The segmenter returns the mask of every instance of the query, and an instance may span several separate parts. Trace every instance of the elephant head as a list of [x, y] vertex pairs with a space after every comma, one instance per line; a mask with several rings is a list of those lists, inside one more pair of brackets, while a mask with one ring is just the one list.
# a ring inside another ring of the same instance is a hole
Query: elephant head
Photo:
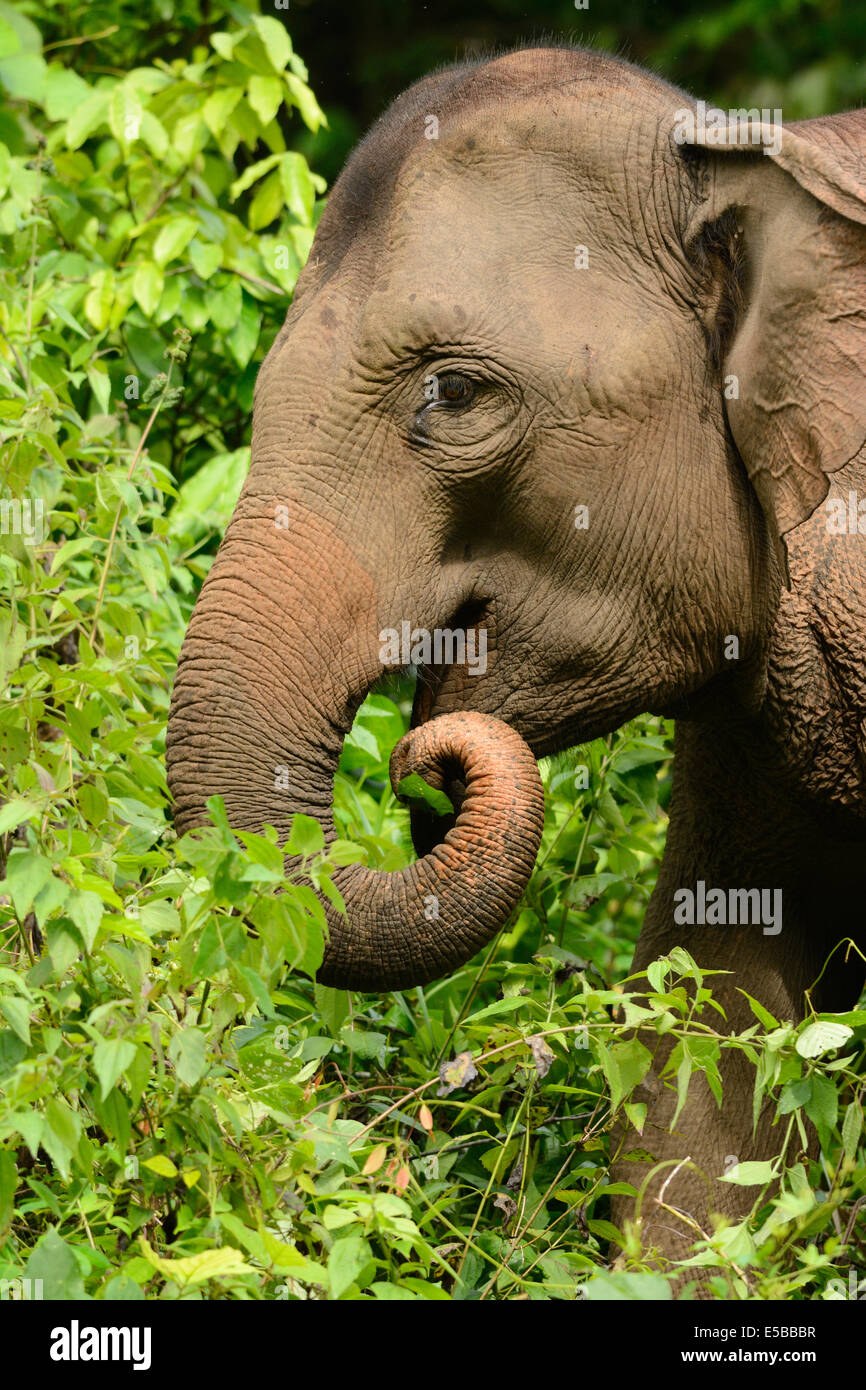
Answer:
[[[821, 502], [830, 472], [852, 456], [866, 439], [862, 388], [853, 380], [863, 349], [864, 216], [862, 170], [851, 148], [866, 128], [862, 114], [786, 129], [779, 149], [676, 133], [692, 98], [629, 65], [589, 51], [535, 48], [439, 73], [404, 92], [355, 151], [331, 194], [286, 321], [256, 382], [251, 471], [190, 623], [175, 683], [168, 738], [168, 773], [180, 829], [201, 823], [207, 796], [220, 793], [237, 828], [287, 827], [295, 811], [314, 815], [332, 832], [332, 782], [343, 739], [361, 702], [386, 668], [384, 632], [484, 632], [487, 663], [430, 662], [419, 685], [412, 732], [394, 754], [392, 780], [415, 768], [435, 783], [466, 785], [458, 816], [441, 843], [419, 833], [422, 856], [410, 870], [389, 876], [350, 865], [338, 878], [349, 916], [334, 915], [321, 980], [345, 987], [384, 989], [425, 981], [453, 970], [498, 929], [522, 890], [536, 854], [543, 806], [534, 758], [600, 735], [643, 711], [693, 714], [712, 691], [752, 708], [762, 697], [768, 639], [785, 576], [783, 535]], [[290, 791], [274, 790], [285, 765]], [[432, 893], [439, 915], [424, 915]]]

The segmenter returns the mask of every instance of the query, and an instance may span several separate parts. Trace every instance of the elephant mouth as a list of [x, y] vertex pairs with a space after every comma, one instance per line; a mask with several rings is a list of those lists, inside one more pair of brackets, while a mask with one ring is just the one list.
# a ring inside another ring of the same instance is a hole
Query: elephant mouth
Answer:
[[472, 598], [461, 604], [452, 617], [446, 632], [461, 633], [465, 636], [466, 662], [456, 664], [451, 660], [432, 660], [417, 668], [417, 682], [412, 714], [412, 728], [425, 723], [442, 711], [436, 708], [448, 676], [454, 689], [449, 692], [448, 708], [461, 704], [471, 707], [473, 686], [478, 677], [470, 674], [469, 652], [484, 652], [484, 674], [493, 626], [493, 601], [486, 598]]
[[[410, 727], [414, 729], [428, 722], [444, 711], [451, 712], [457, 709], [472, 710], [475, 706], [473, 695], [474, 680], [465, 668], [455, 675], [455, 665], [445, 661], [432, 661], [417, 668], [416, 685], [412, 708]], [[454, 807], [453, 815], [437, 815], [423, 807], [413, 806], [410, 810], [410, 823], [413, 845], [419, 858], [427, 854], [444, 841], [448, 831], [454, 827], [460, 814], [466, 792], [463, 769], [458, 763], [443, 766], [443, 789]], [[468, 643], [472, 634], [476, 653], [483, 636], [484, 649], [486, 653], [492, 626], [492, 600], [474, 597], [460, 606], [450, 623], [450, 630], [464, 632]], [[440, 701], [447, 680], [451, 687], [441, 708]]]

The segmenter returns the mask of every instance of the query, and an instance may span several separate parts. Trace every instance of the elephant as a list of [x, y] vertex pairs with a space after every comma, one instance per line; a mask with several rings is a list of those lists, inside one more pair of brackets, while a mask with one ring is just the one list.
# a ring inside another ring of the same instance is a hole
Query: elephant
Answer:
[[[633, 961], [636, 973], [680, 945], [709, 970], [731, 1031], [753, 1022], [745, 992], [781, 1019], [801, 1020], [807, 1011], [852, 1008], [863, 979], [854, 954], [833, 949], [841, 937], [862, 938], [866, 873], [866, 110], [786, 124], [764, 112], [715, 113], [654, 74], [590, 48], [535, 46], [465, 62], [428, 76], [398, 97], [354, 151], [330, 194], [284, 325], [259, 371], [254, 400], [250, 472], [189, 624], [174, 684], [167, 739], [167, 772], [179, 830], [204, 823], [206, 798], [218, 792], [235, 827], [287, 831], [296, 811], [313, 816], [333, 835], [333, 778], [343, 740], [364, 697], [394, 664], [383, 656], [383, 632], [484, 636], [485, 662], [429, 658], [418, 684], [411, 729], [391, 759], [394, 786], [411, 770], [454, 792], [456, 813], [440, 830], [420, 813], [412, 822], [418, 861], [394, 875], [351, 864], [337, 874], [347, 916], [328, 908], [330, 937], [318, 979], [332, 986], [383, 992], [449, 974], [495, 934], [522, 893], [537, 851], [544, 805], [535, 760], [606, 734], [645, 711], [676, 719], [667, 844]], [[682, 1259], [713, 1213], [738, 1218], [753, 1194], [722, 1179], [730, 1154], [745, 1162], [774, 1153], [768, 1112], [752, 1132], [752, 1068], [738, 1051], [724, 1050], [722, 1109], [697, 1073], [677, 1124], [662, 1046], [638, 1096], [648, 1105], [645, 1133], [624, 1132], [615, 1177], [649, 1180], [637, 1227], [644, 1249], [665, 1262]], [[697, 902], [752, 900], [756, 892], [780, 910], [714, 920]], [[614, 1221], [629, 1220], [629, 1197], [615, 1198]], [[288, 767], [289, 792], [274, 791], [276, 767]], [[651, 1170], [627, 1159], [641, 1147], [653, 1155]]]

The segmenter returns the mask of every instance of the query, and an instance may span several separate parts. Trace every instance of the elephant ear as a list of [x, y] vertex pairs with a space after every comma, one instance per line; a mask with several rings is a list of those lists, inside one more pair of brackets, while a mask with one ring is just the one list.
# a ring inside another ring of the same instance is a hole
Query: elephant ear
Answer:
[[728, 276], [737, 280], [736, 293], [728, 293], [727, 326], [722, 343], [729, 427], [757, 494], [778, 538], [808, 518], [828, 493], [828, 477], [860, 452], [866, 440], [866, 110], [783, 126], [737, 125], [697, 132], [683, 142], [701, 150], [702, 197], [685, 237], [692, 252], [713, 245], [718, 252], [722, 227], [728, 242], [724, 257]]

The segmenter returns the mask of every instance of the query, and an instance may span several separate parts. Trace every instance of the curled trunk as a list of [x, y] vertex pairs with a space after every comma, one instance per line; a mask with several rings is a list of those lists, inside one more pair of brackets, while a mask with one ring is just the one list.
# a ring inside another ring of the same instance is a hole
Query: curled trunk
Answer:
[[352, 864], [337, 881], [346, 901], [347, 918], [330, 913], [330, 939], [318, 978], [325, 984], [343, 988], [396, 989], [437, 979], [472, 957], [498, 930], [520, 898], [533, 867], [541, 837], [544, 815], [543, 791], [534, 756], [516, 732], [491, 716], [469, 712], [444, 715], [410, 732], [395, 748], [391, 761], [392, 786], [414, 771], [440, 789], [456, 778], [466, 785], [456, 823], [430, 852], [400, 873], [384, 873]]
[[[184, 644], [173, 693], [167, 740], [167, 769], [180, 832], [206, 821], [206, 798], [221, 794], [232, 826], [257, 832], [267, 822], [287, 836], [294, 812], [317, 817], [329, 839], [333, 837], [333, 780], [344, 738], [360, 700], [381, 673], [375, 636], [381, 624], [369, 580], [333, 542], [327, 552], [341, 572], [320, 577], [318, 604], [310, 603], [310, 574], [322, 566], [322, 548], [316, 532], [309, 530], [309, 554], [300, 554], [304, 533], [294, 533], [291, 551], [273, 525], [273, 512], [255, 504], [255, 515], [236, 516], [197, 603]], [[543, 825], [543, 791], [533, 754], [515, 731], [490, 716], [467, 711], [434, 718], [411, 731], [395, 748], [390, 771], [394, 786], [413, 770], [436, 787], [466, 784], [458, 814], [443, 838], [408, 869], [393, 874], [353, 864], [337, 870], [334, 879], [347, 905], [346, 918], [327, 905], [330, 937], [318, 979], [332, 986], [376, 991], [405, 987], [441, 977], [465, 962], [498, 931], [519, 899], [533, 867]], [[340, 600], [349, 592], [352, 611]]]

